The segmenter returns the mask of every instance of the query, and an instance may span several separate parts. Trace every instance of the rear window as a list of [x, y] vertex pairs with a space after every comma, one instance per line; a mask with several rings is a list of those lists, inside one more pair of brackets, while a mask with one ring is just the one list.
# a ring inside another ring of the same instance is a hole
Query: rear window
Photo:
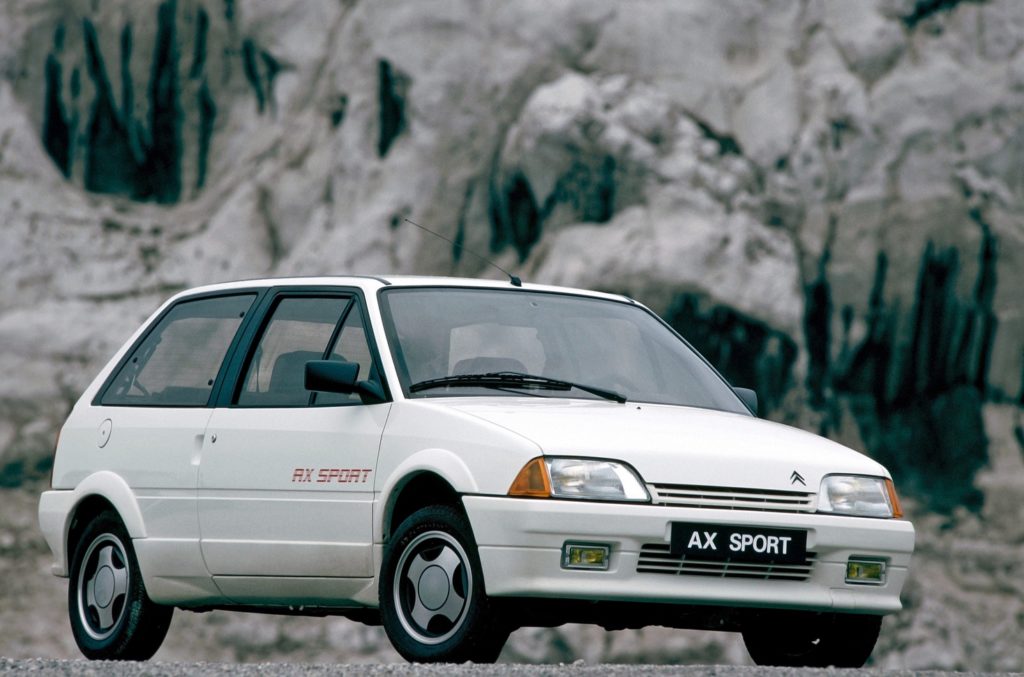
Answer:
[[254, 293], [182, 301], [171, 308], [135, 348], [130, 356], [121, 366], [100, 400], [102, 405], [154, 406], [205, 406], [208, 402], [217, 376], [227, 352], [246, 314], [256, 298]]

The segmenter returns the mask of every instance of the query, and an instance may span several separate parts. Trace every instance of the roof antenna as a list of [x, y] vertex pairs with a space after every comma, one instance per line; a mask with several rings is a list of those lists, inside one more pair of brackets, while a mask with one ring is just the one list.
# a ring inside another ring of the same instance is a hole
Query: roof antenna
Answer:
[[521, 279], [506, 270], [489, 259], [484, 257], [460, 243], [454, 241], [405, 217], [403, 220], [459, 248], [500, 271], [508, 277], [511, 284], [516, 287], [521, 287], [522, 283]]

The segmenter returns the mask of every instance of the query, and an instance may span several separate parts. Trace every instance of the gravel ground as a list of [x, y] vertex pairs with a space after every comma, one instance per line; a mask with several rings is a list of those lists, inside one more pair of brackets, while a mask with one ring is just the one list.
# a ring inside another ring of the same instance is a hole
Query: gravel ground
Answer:
[[347, 675], [371, 677], [396, 676], [437, 677], [477, 677], [497, 675], [502, 677], [619, 676], [647, 675], [652, 676], [684, 675], [690, 677], [770, 677], [847, 675], [896, 677], [928, 675], [977, 675], [986, 673], [925, 672], [915, 671], [804, 669], [715, 666], [666, 666], [619, 664], [589, 665], [580, 660], [570, 664], [538, 665], [500, 664], [496, 665], [450, 664], [433, 665], [407, 664], [362, 665], [273, 663], [245, 664], [165, 662], [124, 663], [103, 661], [26, 659], [19, 660], [0, 658], [0, 674], [19, 674], [95, 676], [139, 676], [154, 677], [188, 675], [261, 675], [314, 676], [327, 675]]

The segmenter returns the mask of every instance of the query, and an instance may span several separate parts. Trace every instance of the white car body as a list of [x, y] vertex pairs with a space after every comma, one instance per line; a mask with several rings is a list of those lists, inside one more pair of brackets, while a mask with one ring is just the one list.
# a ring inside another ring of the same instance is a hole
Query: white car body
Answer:
[[[381, 291], [405, 287], [510, 290], [509, 283], [441, 278], [326, 277], [237, 282], [189, 290], [168, 300], [115, 355], [79, 399], [62, 430], [55, 456], [52, 489], [42, 494], [39, 509], [40, 527], [54, 555], [53, 574], [71, 576], [75, 517], [100, 506], [116, 511], [132, 544], [147, 594], [154, 603], [188, 609], [239, 608], [358, 615], [379, 607], [382, 561], [396, 527], [395, 511], [408, 484], [427, 475], [451, 488], [472, 528], [487, 597], [541, 606], [570, 600], [711, 609], [711, 614], [679, 625], [714, 626], [715, 610], [776, 610], [881, 615], [898, 611], [914, 543], [914, 529], [908, 520], [819, 513], [819, 487], [829, 474], [889, 479], [887, 470], [872, 459], [815, 435], [739, 413], [664, 404], [501, 392], [474, 396], [414, 397], [402, 386], [381, 307]], [[384, 402], [345, 407], [103, 406], [96, 399], [148, 328], [180, 300], [214, 292], [342, 289], [359, 300], [372, 336], [379, 375], [389, 394]], [[731, 567], [725, 562], [691, 570], [669, 551], [673, 523], [706, 525], [708, 534], [723, 525], [805, 531], [808, 562], [798, 565]], [[530, 459], [551, 456], [614, 460], [636, 470], [652, 500], [636, 503], [511, 497], [509, 488]], [[603, 570], [572, 569], [562, 566], [566, 542], [607, 545], [610, 557]], [[884, 578], [871, 584], [846, 581], [850, 557], [884, 562]], [[524, 284], [522, 290], [639, 305], [629, 299], [592, 292]], [[548, 612], [547, 621], [580, 620], [579, 614]]]

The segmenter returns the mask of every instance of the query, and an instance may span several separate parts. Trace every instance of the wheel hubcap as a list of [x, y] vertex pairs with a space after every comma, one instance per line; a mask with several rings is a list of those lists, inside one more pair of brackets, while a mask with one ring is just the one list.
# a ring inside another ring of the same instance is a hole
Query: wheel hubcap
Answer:
[[427, 644], [438, 644], [450, 638], [462, 625], [471, 596], [472, 576], [465, 551], [456, 539], [447, 533], [436, 531], [418, 535], [402, 552], [396, 570], [394, 598], [400, 621], [406, 631], [418, 641]]
[[[427, 566], [419, 578], [417, 590], [419, 599], [426, 608], [433, 611], [441, 608], [450, 597], [451, 587], [447, 572], [439, 566]], [[422, 564], [422, 558], [418, 558], [414, 564]], [[410, 571], [410, 579], [414, 574]]]
[[110, 566], [105, 566], [98, 570], [93, 580], [88, 583], [92, 588], [91, 601], [100, 607], [107, 608], [113, 600], [115, 581], [113, 570]]
[[125, 611], [130, 578], [124, 546], [118, 538], [111, 534], [104, 534], [93, 541], [85, 554], [77, 582], [77, 591], [79, 602], [79, 616], [86, 633], [95, 640], [100, 641], [110, 637]]

